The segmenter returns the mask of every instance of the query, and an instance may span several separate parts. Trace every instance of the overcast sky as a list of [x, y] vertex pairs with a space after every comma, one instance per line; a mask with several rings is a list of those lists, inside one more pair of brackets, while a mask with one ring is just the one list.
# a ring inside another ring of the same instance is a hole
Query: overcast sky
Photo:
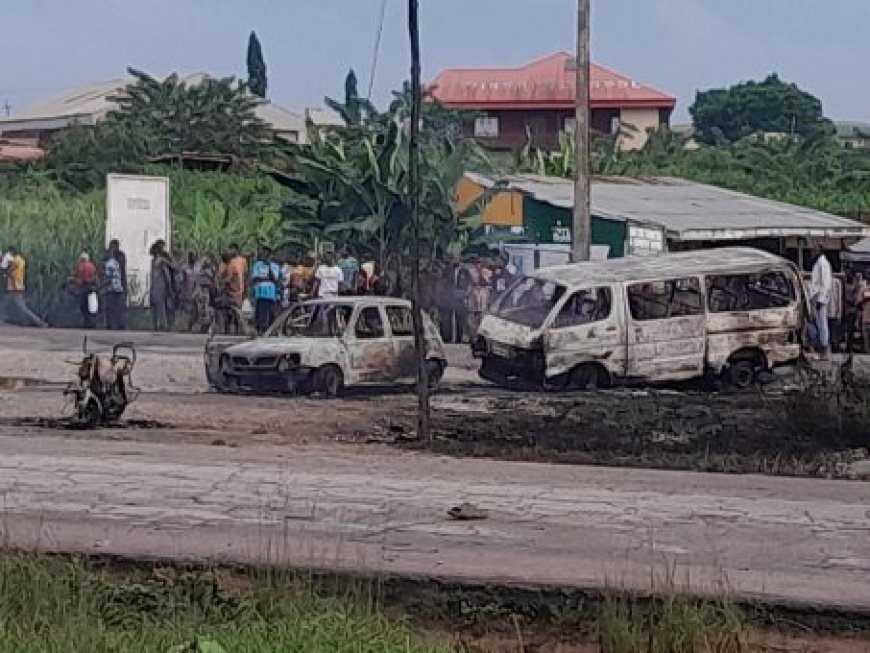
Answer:
[[[346, 69], [356, 68], [363, 93], [367, 89], [381, 0], [0, 0], [0, 112], [7, 101], [13, 109], [83, 83], [121, 76], [128, 64], [153, 73], [205, 71], [215, 74], [244, 75], [247, 35], [253, 29], [260, 36], [268, 68], [269, 94], [274, 101], [293, 107], [322, 104], [323, 95], [340, 96]], [[870, 0], [593, 0], [593, 59], [679, 97], [676, 120], [683, 121], [697, 89], [726, 85], [775, 71], [822, 97], [827, 115], [837, 119], [870, 119], [870, 40]], [[421, 25], [425, 78], [430, 78], [446, 66], [517, 65], [550, 52], [574, 47], [576, 0], [421, 0]], [[407, 77], [406, 0], [388, 0], [373, 97], [381, 101]]]

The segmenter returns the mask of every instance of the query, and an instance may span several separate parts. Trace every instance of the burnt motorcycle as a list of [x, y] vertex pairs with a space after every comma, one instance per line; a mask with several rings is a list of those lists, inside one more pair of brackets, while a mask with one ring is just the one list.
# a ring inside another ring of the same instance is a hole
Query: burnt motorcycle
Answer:
[[92, 428], [117, 422], [129, 404], [138, 397], [139, 391], [132, 383], [132, 372], [136, 363], [136, 353], [134, 345], [126, 342], [117, 344], [113, 347], [111, 357], [107, 358], [87, 351], [87, 339], [83, 345], [84, 357], [78, 365], [77, 381], [70, 384], [64, 391], [64, 395], [72, 397], [75, 410], [74, 420], [77, 425], [86, 428]]

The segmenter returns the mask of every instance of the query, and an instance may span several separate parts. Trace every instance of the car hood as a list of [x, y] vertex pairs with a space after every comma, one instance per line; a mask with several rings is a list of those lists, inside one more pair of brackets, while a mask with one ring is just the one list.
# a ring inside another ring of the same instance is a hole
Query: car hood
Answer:
[[489, 340], [524, 349], [532, 349], [540, 337], [540, 330], [517, 323], [508, 321], [502, 318], [487, 313], [483, 319], [478, 330], [478, 334]]
[[252, 356], [280, 355], [290, 353], [304, 354], [310, 351], [314, 345], [313, 339], [298, 337], [272, 337], [268, 338], [259, 338], [231, 346], [225, 350], [229, 355]]

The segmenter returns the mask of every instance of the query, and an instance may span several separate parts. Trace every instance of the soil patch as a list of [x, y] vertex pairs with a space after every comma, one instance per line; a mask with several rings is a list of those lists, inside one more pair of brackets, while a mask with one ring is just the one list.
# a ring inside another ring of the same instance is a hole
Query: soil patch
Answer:
[[622, 390], [559, 395], [520, 394], [491, 396], [436, 397], [433, 403], [433, 441], [426, 444], [413, 437], [414, 422], [403, 415], [394, 416], [380, 428], [403, 446], [448, 454], [563, 463], [650, 467], [732, 473], [756, 473], [848, 479], [852, 462], [867, 458], [870, 445], [870, 423], [846, 428], [795, 428], [791, 418], [801, 401], [786, 393], [718, 394], [653, 390]]

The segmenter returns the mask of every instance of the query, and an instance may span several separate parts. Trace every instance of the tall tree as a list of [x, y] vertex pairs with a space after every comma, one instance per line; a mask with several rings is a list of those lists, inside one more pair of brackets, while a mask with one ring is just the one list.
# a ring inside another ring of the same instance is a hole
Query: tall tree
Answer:
[[749, 135], [760, 132], [775, 132], [797, 134], [808, 138], [832, 132], [832, 123], [824, 118], [821, 100], [794, 84], [782, 81], [775, 73], [760, 82], [750, 81], [738, 84], [726, 89], [715, 89], [698, 92], [694, 103], [689, 109], [696, 131], [696, 136], [700, 141], [712, 144], [725, 141], [732, 142]]
[[249, 36], [247, 56], [248, 86], [252, 93], [262, 98], [266, 98], [267, 84], [267, 78], [266, 65], [263, 56], [261, 45], [255, 32], [253, 30]]
[[194, 153], [230, 156], [236, 168], [253, 168], [256, 161], [271, 152], [271, 134], [267, 124], [255, 115], [254, 111], [260, 100], [247, 93], [245, 84], [232, 78], [218, 79], [206, 78], [195, 84], [186, 84], [175, 75], [160, 80], [131, 68], [129, 72], [136, 80], [110, 99], [117, 107], [94, 127], [81, 127], [65, 131], [51, 148], [44, 163], [62, 181], [79, 189], [86, 189], [101, 185], [107, 171], [133, 172], [154, 157]]

